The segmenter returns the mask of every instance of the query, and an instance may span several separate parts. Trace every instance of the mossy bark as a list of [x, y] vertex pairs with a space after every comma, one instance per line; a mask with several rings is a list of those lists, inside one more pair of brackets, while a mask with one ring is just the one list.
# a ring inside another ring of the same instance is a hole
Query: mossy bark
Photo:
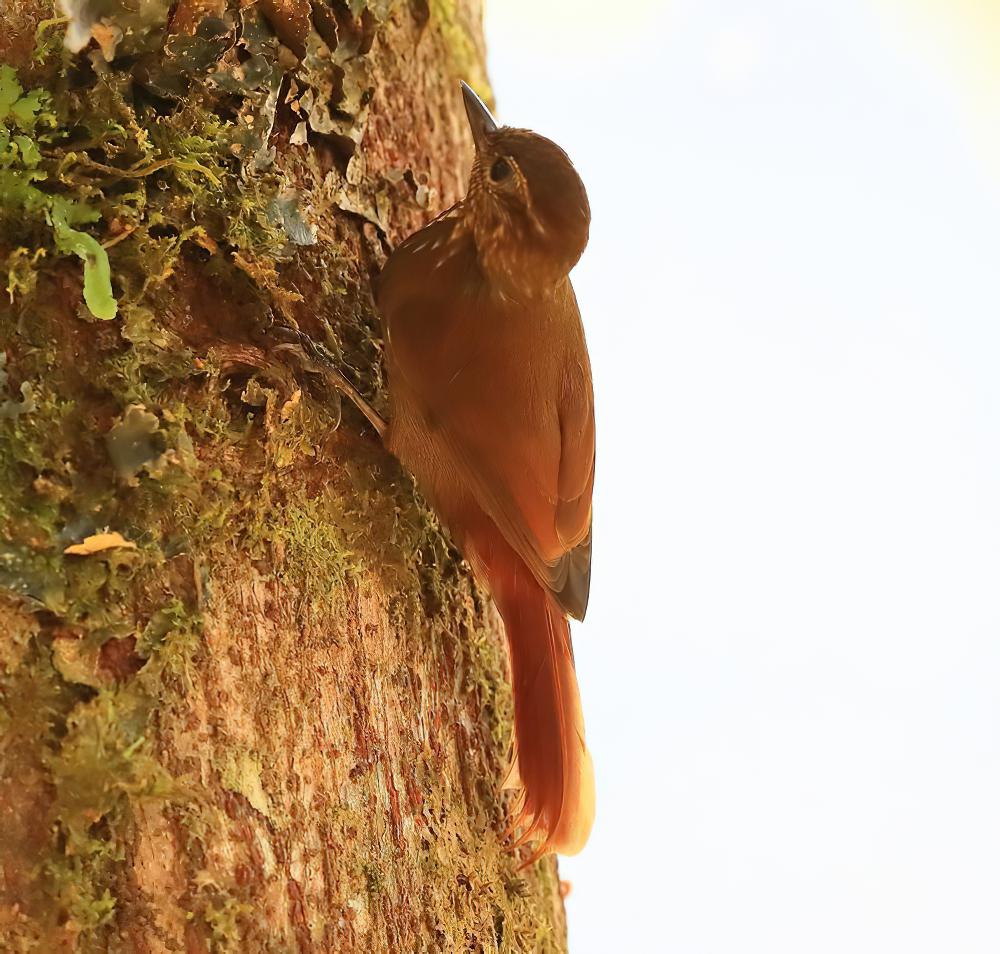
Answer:
[[560, 951], [566, 944], [556, 865], [550, 858], [523, 870], [502, 845], [507, 816], [500, 788], [511, 731], [506, 659], [495, 615], [405, 474], [350, 406], [343, 409], [310, 358], [283, 344], [280, 326], [297, 326], [326, 347], [346, 374], [378, 406], [383, 401], [378, 326], [369, 284], [390, 246], [460, 196], [471, 150], [456, 83], [462, 76], [486, 91], [477, 1], [270, 0], [253, 5], [223, 0], [65, 0], [58, 12], [42, 0], [12, 0], [0, 8], [0, 554], [0, 948], [4, 951]]

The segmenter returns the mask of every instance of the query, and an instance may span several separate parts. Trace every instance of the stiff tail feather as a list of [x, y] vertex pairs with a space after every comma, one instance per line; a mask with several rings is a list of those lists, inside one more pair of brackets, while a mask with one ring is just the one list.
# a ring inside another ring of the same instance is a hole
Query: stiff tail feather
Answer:
[[593, 765], [585, 741], [583, 719], [567, 617], [496, 530], [488, 541], [477, 541], [476, 556], [482, 564], [505, 627], [511, 662], [515, 715], [514, 759], [507, 782], [521, 789], [512, 828], [522, 830], [517, 844], [538, 840], [540, 844], [529, 863], [549, 851], [570, 855], [581, 850], [588, 838], [594, 819], [595, 798]]

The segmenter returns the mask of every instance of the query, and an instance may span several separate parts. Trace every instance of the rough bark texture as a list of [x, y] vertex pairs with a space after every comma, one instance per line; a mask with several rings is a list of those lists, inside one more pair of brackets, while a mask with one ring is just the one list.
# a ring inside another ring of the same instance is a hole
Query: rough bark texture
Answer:
[[44, 0], [9, 0], [0, 7], [0, 404], [0, 945], [2, 951], [559, 951], [566, 945], [558, 878], [552, 858], [523, 871], [501, 845], [508, 815], [498, 792], [506, 761], [511, 711], [505, 656], [494, 614], [412, 485], [353, 409], [344, 407], [297, 352], [276, 348], [275, 326], [295, 323], [329, 348], [349, 376], [378, 405], [381, 399], [378, 324], [368, 287], [389, 246], [460, 196], [471, 151], [456, 84], [462, 76], [486, 91], [478, 0], [263, 0], [255, 5], [222, 0], [67, 0], [58, 14]]

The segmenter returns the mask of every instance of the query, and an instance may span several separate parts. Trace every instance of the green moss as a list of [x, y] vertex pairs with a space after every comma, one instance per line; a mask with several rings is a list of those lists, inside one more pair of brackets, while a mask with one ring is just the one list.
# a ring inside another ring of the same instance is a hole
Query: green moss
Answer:
[[[51, 169], [43, 163], [43, 150], [58, 140], [57, 121], [50, 94], [41, 88], [25, 92], [11, 66], [0, 64], [0, 222], [19, 220], [23, 228], [25, 220], [42, 219], [52, 230], [51, 238], [57, 251], [78, 256], [83, 262], [83, 296], [90, 311], [96, 318], [111, 319], [117, 312], [117, 303], [112, 292], [110, 267], [106, 251], [91, 235], [76, 226], [95, 223], [100, 217], [100, 212], [86, 203], [45, 191], [41, 186], [49, 181]], [[9, 282], [9, 287], [30, 287], [30, 281]]]
[[[149, 716], [162, 689], [162, 678], [181, 669], [197, 645], [198, 620], [176, 601], [154, 612], [143, 628], [134, 596], [154, 579], [163, 558], [156, 541], [169, 514], [143, 503], [141, 488], [122, 494], [100, 430], [82, 425], [77, 403], [63, 396], [73, 389], [58, 375], [76, 375], [78, 368], [59, 368], [51, 345], [20, 351], [18, 366], [5, 368], [6, 387], [27, 374], [34, 406], [0, 421], [0, 514], [4, 541], [0, 549], [0, 585], [32, 606], [43, 607], [59, 621], [34, 634], [0, 679], [0, 729], [8, 740], [15, 731], [32, 751], [39, 751], [52, 789], [50, 853], [39, 860], [39, 879], [54, 908], [79, 937], [96, 939], [113, 921], [117, 882], [123, 861], [118, 834], [138, 799], [182, 796], [150, 751]], [[145, 527], [133, 526], [128, 536], [149, 541], [138, 550], [110, 550], [84, 557], [65, 556], [64, 547], [125, 510]], [[114, 676], [98, 673], [101, 647], [110, 639], [127, 637], [139, 633], [138, 649], [146, 663], [138, 676], [114, 685]], [[0, 333], [10, 333], [10, 326], [0, 319]], [[44, 331], [45, 320], [33, 330]]]
[[49, 856], [39, 860], [40, 887], [52, 901], [52, 915], [69, 925], [71, 933], [89, 945], [82, 949], [101, 949], [106, 930], [111, 932], [124, 856], [119, 833], [126, 824], [136, 803], [145, 799], [187, 799], [187, 792], [168, 776], [151, 751], [149, 715], [163, 689], [162, 678], [176, 669], [179, 657], [194, 650], [190, 637], [197, 621], [175, 606], [158, 611], [147, 627], [140, 644], [149, 660], [137, 678], [94, 692], [57, 668], [55, 647], [47, 637], [36, 635], [20, 665], [0, 680], [0, 726], [11, 752], [22, 744], [42, 753], [42, 762], [51, 781], [53, 796], [49, 813], [52, 837]]
[[110, 877], [109, 872], [121, 859], [112, 843], [104, 843], [83, 856], [66, 856], [44, 865], [44, 871], [49, 883], [51, 894], [58, 902], [60, 910], [65, 918], [69, 933], [85, 941], [97, 941], [102, 929], [110, 927], [116, 906], [116, 899], [106, 884]]
[[210, 934], [210, 950], [221, 954], [231, 952], [235, 953], [245, 950], [243, 943], [245, 922], [253, 912], [252, 906], [216, 889], [210, 891], [211, 898], [204, 903], [198, 914], [208, 927]]
[[55, 785], [59, 807], [56, 817], [66, 838], [67, 853], [71, 855], [87, 854], [100, 848], [101, 840], [93, 832], [111, 813], [119, 811], [123, 801], [131, 797], [166, 796], [170, 791], [170, 781], [157, 761], [148, 754], [147, 723], [152, 699], [128, 688], [101, 691], [91, 700], [75, 707], [66, 722], [66, 735], [57, 751], [47, 761]]

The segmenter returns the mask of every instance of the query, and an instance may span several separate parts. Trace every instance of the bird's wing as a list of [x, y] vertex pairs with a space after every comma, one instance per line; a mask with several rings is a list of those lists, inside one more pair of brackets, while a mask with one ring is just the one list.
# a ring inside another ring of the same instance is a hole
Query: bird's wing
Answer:
[[522, 429], [500, 411], [497, 434], [486, 440], [482, 423], [475, 413], [449, 415], [443, 429], [447, 443], [475, 497], [535, 575], [568, 614], [583, 620], [589, 596], [592, 534], [591, 513], [595, 455], [593, 406], [589, 373], [566, 382], [558, 402], [558, 412], [550, 418], [541, 415]]
[[577, 361], [566, 369], [563, 392], [560, 402], [560, 449], [557, 502], [555, 516], [556, 534], [567, 551], [560, 560], [559, 573], [560, 577], [559, 600], [564, 609], [579, 620], [584, 618], [589, 596], [592, 541], [592, 500], [595, 471], [595, 419], [590, 366], [581, 330], [581, 341], [575, 355]]

